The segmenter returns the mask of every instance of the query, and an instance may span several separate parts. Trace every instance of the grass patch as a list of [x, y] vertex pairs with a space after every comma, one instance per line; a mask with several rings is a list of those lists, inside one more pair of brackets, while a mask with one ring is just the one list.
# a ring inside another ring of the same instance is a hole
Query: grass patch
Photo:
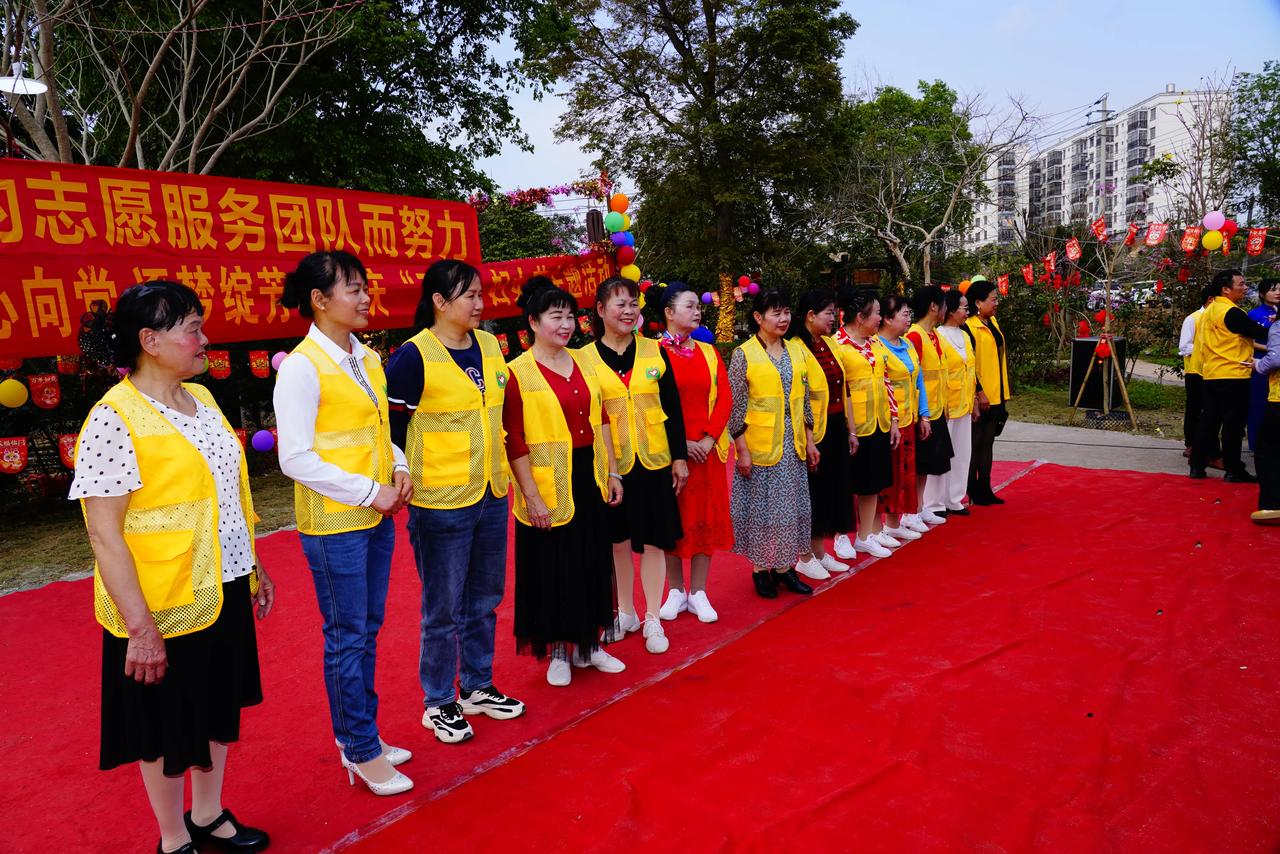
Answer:
[[[1185, 391], [1181, 385], [1163, 385], [1134, 379], [1126, 385], [1138, 422], [1138, 433], [1163, 438], [1177, 438], [1181, 436]], [[1067, 384], [1018, 386], [1008, 405], [1011, 420], [1045, 424], [1084, 426], [1084, 409], [1077, 413], [1073, 422]], [[1108, 429], [1129, 430], [1126, 422]], [[1114, 406], [1123, 412], [1123, 401], [1117, 398]]]

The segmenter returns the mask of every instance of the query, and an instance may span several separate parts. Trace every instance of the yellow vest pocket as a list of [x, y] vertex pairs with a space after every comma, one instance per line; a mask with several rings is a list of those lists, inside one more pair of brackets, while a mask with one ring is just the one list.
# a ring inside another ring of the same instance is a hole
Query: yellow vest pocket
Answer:
[[195, 597], [192, 578], [194, 530], [179, 530], [142, 533], [125, 533], [125, 540], [133, 556], [141, 589], [150, 611], [155, 612], [193, 603]]
[[423, 482], [431, 487], [464, 486], [471, 481], [471, 438], [468, 433], [453, 431], [423, 431], [422, 436], [422, 450]]

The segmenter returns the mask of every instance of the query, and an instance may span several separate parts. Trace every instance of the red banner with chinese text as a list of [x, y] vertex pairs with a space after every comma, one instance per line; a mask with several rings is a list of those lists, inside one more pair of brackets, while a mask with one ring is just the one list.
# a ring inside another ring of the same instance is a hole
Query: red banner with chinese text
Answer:
[[1246, 244], [1246, 253], [1251, 256], [1255, 256], [1260, 255], [1265, 245], [1268, 228], [1249, 228]]
[[0, 158], [0, 356], [32, 357], [75, 353], [80, 317], [94, 300], [114, 301], [130, 284], [163, 277], [187, 284], [198, 292], [205, 308], [206, 333], [214, 344], [304, 335], [309, 322], [275, 304], [285, 277], [309, 251], [343, 248], [359, 257], [368, 268], [372, 298], [371, 329], [410, 326], [424, 270], [437, 258], [455, 258], [478, 266], [481, 256], [476, 214], [468, 204], [355, 191], [184, 174], [74, 165]]
[[1068, 259], [1074, 262], [1079, 260], [1082, 255], [1082, 248], [1077, 238], [1073, 236], [1066, 242], [1065, 251]]
[[0, 439], [0, 472], [8, 474], [16, 474], [21, 472], [26, 468], [28, 459], [28, 445], [26, 437], [7, 437]]
[[1165, 239], [1169, 227], [1167, 223], [1149, 223], [1144, 242], [1147, 247], [1155, 247]]
[[1180, 244], [1180, 248], [1184, 253], [1189, 254], [1195, 252], [1199, 245], [1202, 232], [1201, 226], [1190, 226], [1185, 229]]
[[486, 318], [513, 316], [521, 313], [516, 304], [522, 284], [533, 275], [544, 275], [550, 277], [556, 285], [573, 295], [581, 308], [594, 305], [597, 286], [616, 272], [612, 256], [603, 253], [584, 256], [566, 255], [488, 263], [480, 266], [484, 296]]
[[1139, 225], [1136, 223], [1129, 223], [1126, 235], [1124, 242], [1124, 246], [1129, 247], [1134, 245], [1139, 229]]

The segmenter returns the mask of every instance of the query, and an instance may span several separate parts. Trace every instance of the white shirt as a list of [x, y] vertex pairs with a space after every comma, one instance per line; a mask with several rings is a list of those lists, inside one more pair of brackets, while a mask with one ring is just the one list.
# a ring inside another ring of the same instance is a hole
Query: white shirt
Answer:
[[1193, 350], [1196, 324], [1198, 319], [1203, 313], [1204, 309], [1202, 308], [1192, 313], [1185, 318], [1181, 326], [1178, 349], [1179, 355], [1184, 356], [1190, 356]]
[[[304, 355], [295, 353], [288, 356], [281, 364], [276, 379], [273, 397], [277, 431], [280, 469], [286, 476], [332, 500], [350, 506], [370, 506], [376, 496], [379, 484], [368, 476], [350, 472], [324, 460], [314, 451], [315, 423], [319, 408], [320, 384], [314, 364]], [[312, 324], [307, 337], [317, 344], [343, 371], [377, 402], [363, 368], [366, 350], [354, 335], [349, 335], [350, 353], [343, 350]], [[393, 444], [394, 470], [409, 471], [403, 451]]]
[[[221, 578], [225, 582], [250, 573], [254, 565], [253, 552], [241, 502], [239, 461], [242, 449], [236, 436], [223, 429], [222, 415], [196, 399], [196, 415], [187, 416], [144, 394], [143, 395], [204, 458], [214, 479], [219, 506], [218, 533], [222, 555]], [[119, 413], [107, 404], [99, 404], [92, 410], [80, 441], [75, 476], [68, 495], [69, 499], [121, 496], [143, 487], [131, 437]]]
[[969, 357], [967, 352], [968, 342], [968, 335], [962, 328], [949, 326], [939, 326], [935, 328], [939, 334], [944, 336], [948, 341], [959, 353], [967, 363]]

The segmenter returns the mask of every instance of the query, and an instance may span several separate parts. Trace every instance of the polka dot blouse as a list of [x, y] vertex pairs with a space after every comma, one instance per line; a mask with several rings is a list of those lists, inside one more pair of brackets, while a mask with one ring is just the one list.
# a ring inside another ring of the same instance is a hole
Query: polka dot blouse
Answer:
[[[222, 553], [222, 577], [224, 582], [248, 574], [254, 566], [253, 551], [240, 500], [239, 460], [242, 450], [236, 436], [223, 428], [221, 414], [196, 400], [196, 415], [188, 416], [143, 395], [203, 456], [214, 478], [219, 504], [219, 537]], [[75, 476], [69, 494], [69, 499], [121, 496], [140, 489], [142, 484], [131, 437], [120, 415], [108, 405], [100, 404], [92, 411], [81, 436]]]

